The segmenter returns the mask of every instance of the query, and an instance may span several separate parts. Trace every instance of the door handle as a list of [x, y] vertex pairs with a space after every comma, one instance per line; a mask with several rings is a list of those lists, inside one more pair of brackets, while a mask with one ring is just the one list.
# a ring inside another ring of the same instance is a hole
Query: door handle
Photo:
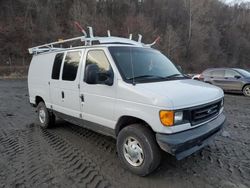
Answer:
[[84, 95], [82, 93], [80, 96], [81, 102], [84, 102]]
[[61, 92], [62, 99], [64, 99], [65, 95], [64, 96], [64, 91]]

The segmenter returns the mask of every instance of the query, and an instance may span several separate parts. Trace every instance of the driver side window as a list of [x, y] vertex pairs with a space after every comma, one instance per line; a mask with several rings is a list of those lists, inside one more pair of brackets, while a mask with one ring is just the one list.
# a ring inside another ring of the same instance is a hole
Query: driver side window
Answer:
[[91, 84], [105, 84], [105, 83], [109, 77], [109, 76], [113, 74], [112, 68], [106, 56], [104, 51], [100, 50], [90, 50], [87, 55], [85, 68], [84, 81], [88, 83], [88, 78], [89, 71], [95, 71], [96, 77], [92, 79], [94, 80], [93, 82], [91, 79]]

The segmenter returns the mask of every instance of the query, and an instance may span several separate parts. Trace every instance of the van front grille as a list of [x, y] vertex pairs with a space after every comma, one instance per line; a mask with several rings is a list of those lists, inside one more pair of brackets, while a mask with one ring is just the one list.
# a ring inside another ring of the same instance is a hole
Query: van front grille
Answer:
[[191, 122], [192, 126], [202, 123], [211, 119], [217, 115], [218, 115], [221, 107], [221, 101], [217, 102], [212, 104], [210, 104], [197, 108], [191, 110]]

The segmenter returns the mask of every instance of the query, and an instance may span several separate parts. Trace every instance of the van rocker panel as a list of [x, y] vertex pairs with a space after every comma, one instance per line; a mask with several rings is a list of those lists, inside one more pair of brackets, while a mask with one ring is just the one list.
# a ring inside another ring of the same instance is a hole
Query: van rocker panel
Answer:
[[101, 134], [104, 135], [111, 137], [116, 138], [115, 132], [116, 131], [112, 129], [99, 124], [82, 119], [67, 115], [63, 113], [56, 111], [53, 110], [53, 113], [58, 117], [66, 121], [75, 125], [77, 125], [84, 128], [88, 129]]
[[156, 133], [156, 139], [161, 149], [175, 156], [177, 160], [180, 160], [190, 155], [208, 145], [210, 141], [214, 138], [214, 136], [220, 132], [226, 119], [224, 114], [222, 112], [217, 118], [211, 121], [193, 129], [174, 134], [166, 134]]

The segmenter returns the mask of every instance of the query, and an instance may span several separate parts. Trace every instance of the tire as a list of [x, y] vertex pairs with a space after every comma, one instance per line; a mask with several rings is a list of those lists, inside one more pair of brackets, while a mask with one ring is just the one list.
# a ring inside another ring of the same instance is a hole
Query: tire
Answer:
[[[117, 146], [118, 156], [120, 160], [124, 167], [133, 173], [141, 176], [145, 176], [149, 174], [155, 170], [159, 165], [161, 161], [161, 151], [158, 146], [155, 139], [154, 133], [148, 128], [144, 125], [137, 124], [133, 124], [122, 129], [118, 135], [117, 140]], [[134, 161], [130, 160], [133, 156]]]
[[247, 86], [244, 86], [243, 90], [243, 94], [248, 97], [250, 97], [250, 85], [245, 85]]
[[49, 112], [44, 103], [45, 102], [39, 102], [39, 103], [37, 107], [37, 114], [38, 120], [40, 127], [45, 129], [48, 128], [52, 127], [55, 123], [55, 115], [53, 113]]

